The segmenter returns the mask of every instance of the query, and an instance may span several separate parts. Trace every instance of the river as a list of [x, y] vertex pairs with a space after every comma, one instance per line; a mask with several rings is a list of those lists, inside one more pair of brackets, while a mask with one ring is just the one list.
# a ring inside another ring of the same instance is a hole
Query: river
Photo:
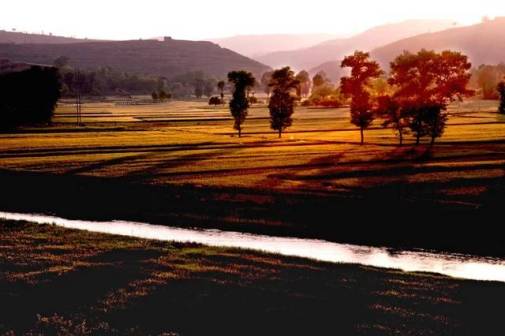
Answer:
[[395, 251], [385, 248], [361, 246], [337, 243], [321, 240], [279, 237], [215, 230], [187, 229], [136, 222], [122, 221], [91, 221], [66, 219], [49, 215], [0, 212], [0, 219], [19, 221], [25, 221], [40, 224], [52, 224], [66, 228], [84, 230], [95, 232], [181, 243], [196, 243], [209, 246], [247, 249], [289, 256], [306, 258], [326, 262], [356, 264], [391, 269], [397, 269], [410, 272], [424, 272], [437, 273], [453, 277], [464, 279], [505, 282], [505, 260], [501, 259], [479, 257], [459, 254], [437, 253], [421, 251]]

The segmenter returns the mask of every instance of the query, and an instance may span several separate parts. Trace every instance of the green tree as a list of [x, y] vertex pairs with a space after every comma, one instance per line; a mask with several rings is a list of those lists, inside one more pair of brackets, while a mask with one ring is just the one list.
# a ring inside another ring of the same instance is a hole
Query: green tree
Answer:
[[347, 67], [351, 68], [351, 76], [341, 78], [341, 90], [344, 95], [351, 97], [351, 122], [360, 129], [361, 145], [364, 145], [364, 130], [368, 128], [372, 123], [375, 117], [370, 96], [369, 89], [371, 81], [381, 76], [383, 73], [378, 63], [370, 59], [369, 53], [365, 53], [357, 50], [353, 55], [345, 57], [341, 64], [342, 68]]
[[269, 105], [271, 128], [277, 131], [280, 139], [282, 136], [282, 132], [287, 128], [292, 125], [292, 114], [294, 113], [294, 109], [296, 97], [296, 90], [299, 85], [299, 81], [295, 77], [294, 73], [289, 67], [285, 67], [274, 71], [271, 78], [269, 85], [272, 89], [272, 95], [270, 99]]
[[249, 103], [246, 92], [249, 88], [253, 87], [255, 83], [255, 79], [252, 73], [244, 71], [233, 71], [228, 74], [228, 80], [233, 86], [233, 93], [232, 98], [229, 104], [230, 111], [234, 119], [234, 129], [238, 131], [238, 136], [241, 137], [242, 129], [242, 125], [246, 118], [248, 113]]

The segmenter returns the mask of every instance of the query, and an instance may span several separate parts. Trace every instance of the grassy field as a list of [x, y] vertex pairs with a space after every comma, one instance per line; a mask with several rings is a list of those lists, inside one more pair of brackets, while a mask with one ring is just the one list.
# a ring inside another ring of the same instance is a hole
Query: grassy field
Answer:
[[392, 129], [382, 129], [379, 121], [374, 128], [366, 132], [366, 145], [358, 146], [359, 134], [350, 123], [347, 109], [319, 109], [297, 108], [293, 127], [280, 139], [269, 129], [268, 112], [265, 107], [251, 108], [242, 139], [236, 138], [226, 107], [213, 108], [199, 102], [172, 102], [164, 104], [133, 106], [123, 106], [110, 103], [91, 103], [84, 106], [83, 120], [85, 127], [76, 127], [73, 107], [69, 105], [60, 106], [52, 127], [0, 135], [0, 166], [4, 168], [58, 173], [113, 177], [127, 177], [140, 182], [159, 184], [195, 184], [209, 186], [236, 186], [249, 188], [351, 192], [360, 188], [398, 182], [411, 184], [436, 183], [440, 185], [436, 194], [448, 201], [458, 202], [463, 194], [465, 201], [478, 204], [479, 194], [485, 191], [485, 186], [468, 181], [504, 177], [505, 117], [495, 113], [497, 102], [472, 101], [451, 106], [449, 126], [444, 136], [429, 154], [424, 146], [414, 150], [409, 145], [399, 148]]
[[[434, 247], [463, 251], [485, 248], [484, 253], [505, 255], [502, 238], [496, 232], [494, 216], [500, 212], [505, 189], [505, 117], [496, 113], [497, 102], [472, 100], [450, 106], [449, 124], [444, 135], [433, 148], [423, 145], [415, 147], [410, 137], [405, 146], [399, 148], [393, 129], [383, 129], [378, 121], [365, 134], [366, 145], [359, 146], [359, 132], [349, 123], [349, 109], [297, 108], [293, 125], [280, 140], [269, 128], [268, 111], [264, 105], [251, 108], [242, 139], [235, 135], [227, 107], [210, 107], [204, 102], [172, 102], [148, 105], [122, 105], [109, 101], [84, 104], [83, 127], [75, 126], [74, 106], [60, 103], [52, 126], [22, 129], [14, 133], [0, 134], [0, 181], [5, 191], [0, 198], [5, 210], [56, 212], [77, 217], [119, 218], [154, 221], [164, 224], [202, 226], [286, 235], [307, 236], [360, 243]], [[441, 217], [449, 225], [461, 225], [448, 235], [441, 234], [438, 225]], [[477, 223], [487, 229], [475, 230], [465, 225]], [[347, 225], [348, 218], [355, 218], [357, 225]], [[345, 235], [343, 228], [354, 232]]]
[[502, 317], [505, 288], [503, 284], [455, 280], [431, 274], [414, 274], [349, 265], [336, 265], [230, 249], [209, 248], [193, 245], [179, 245], [89, 233], [48, 226], [0, 221], [0, 334], [9, 335], [280, 335], [500, 335], [504, 327]]

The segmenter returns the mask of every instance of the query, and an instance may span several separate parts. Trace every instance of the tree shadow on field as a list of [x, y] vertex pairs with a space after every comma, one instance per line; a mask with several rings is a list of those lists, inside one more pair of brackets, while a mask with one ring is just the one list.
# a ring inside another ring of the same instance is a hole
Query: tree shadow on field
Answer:
[[[169, 169], [177, 167], [181, 165], [195, 163], [201, 160], [205, 160], [211, 158], [224, 152], [226, 150], [220, 150], [212, 152], [184, 155], [173, 158], [162, 160], [158, 163], [157, 156], [163, 156], [165, 152], [159, 151], [139, 154], [137, 155], [130, 155], [118, 158], [103, 160], [83, 167], [67, 170], [66, 173], [70, 175], [87, 173], [124, 164], [132, 164], [136, 161], [142, 162], [142, 160], [153, 160], [154, 164], [147, 162], [144, 164], [148, 167], [138, 170], [134, 170], [131, 172], [126, 172], [123, 176], [142, 178], [156, 173], [161, 168]], [[189, 148], [185, 147], [178, 150], [182, 151], [188, 151], [204, 149], [206, 145], [194, 145]]]

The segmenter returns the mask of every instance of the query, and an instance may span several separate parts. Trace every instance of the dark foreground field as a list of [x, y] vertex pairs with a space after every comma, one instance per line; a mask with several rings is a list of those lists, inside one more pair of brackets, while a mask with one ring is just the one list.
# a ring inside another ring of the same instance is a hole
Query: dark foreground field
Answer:
[[38, 226], [26, 223], [0, 222], [0, 334], [15, 335], [256, 335], [502, 335], [504, 330], [503, 311], [505, 288], [504, 284], [454, 280], [442, 276], [423, 274], [411, 274], [350, 265], [335, 265], [244, 251], [171, 244], [75, 231], [51, 226]]

